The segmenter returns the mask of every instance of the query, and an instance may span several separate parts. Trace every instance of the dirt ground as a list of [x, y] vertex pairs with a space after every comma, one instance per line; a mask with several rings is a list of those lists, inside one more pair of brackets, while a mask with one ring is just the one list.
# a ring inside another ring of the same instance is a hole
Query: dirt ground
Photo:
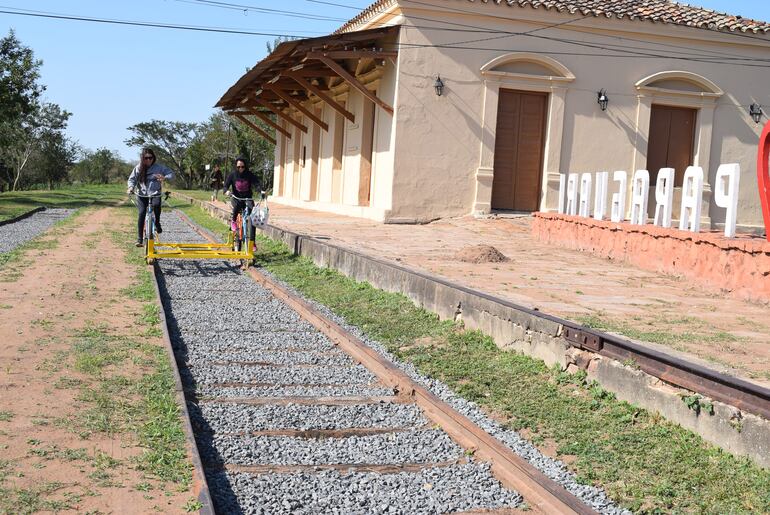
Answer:
[[[542, 312], [584, 323], [637, 340], [665, 346], [668, 351], [702, 359], [719, 369], [734, 368], [738, 374], [770, 386], [770, 306], [738, 300], [695, 285], [682, 278], [641, 270], [630, 265], [540, 243], [530, 236], [530, 220], [526, 217], [493, 217], [482, 219], [467, 217], [440, 220], [426, 225], [393, 225], [281, 205], [272, 202], [270, 223], [287, 230], [322, 238], [331, 243], [437, 275], [459, 284], [490, 293], [526, 307], [536, 307]], [[458, 259], [475, 245], [491, 245], [506, 257], [508, 261], [471, 263]]]
[[[108, 231], [124, 231], [128, 236], [133, 223], [126, 214], [112, 208], [86, 211], [63, 227], [55, 228], [44, 237], [55, 246], [27, 251], [26, 265], [15, 272], [5, 269], [0, 274], [0, 312], [2, 319], [0, 326], [0, 488], [15, 492], [11, 514], [34, 510], [92, 513], [184, 513], [182, 506], [193, 496], [188, 492], [179, 492], [175, 485], [165, 485], [146, 477], [132, 466], [131, 458], [143, 451], [129, 433], [109, 434], [95, 432], [87, 435], [72, 423], [88, 406], [78, 397], [84, 393], [76, 385], [89, 379], [74, 370], [71, 355], [75, 335], [90, 326], [106, 327], [110, 334], [136, 336], [137, 317], [142, 306], [119, 292], [135, 279], [135, 266], [126, 263], [124, 249], [113, 242]], [[133, 364], [120, 371], [122, 375], [133, 377], [144, 372], [140, 365]], [[160, 338], [154, 337], [153, 344], [162, 345]], [[7, 497], [0, 508], [8, 506]]]

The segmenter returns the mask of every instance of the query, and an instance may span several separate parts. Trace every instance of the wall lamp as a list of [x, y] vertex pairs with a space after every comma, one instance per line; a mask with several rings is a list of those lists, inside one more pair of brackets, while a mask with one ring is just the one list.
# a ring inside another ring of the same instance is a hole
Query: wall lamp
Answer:
[[598, 93], [597, 97], [597, 101], [602, 111], [606, 111], [608, 105], [609, 99], [606, 93], [606, 89], [601, 89]]
[[749, 108], [749, 113], [755, 123], [759, 124], [764, 113], [763, 112], [762, 106], [756, 103], [752, 103]]
[[441, 79], [440, 75], [438, 75], [434, 83], [434, 88], [437, 96], [442, 96], [444, 85], [443, 81]]

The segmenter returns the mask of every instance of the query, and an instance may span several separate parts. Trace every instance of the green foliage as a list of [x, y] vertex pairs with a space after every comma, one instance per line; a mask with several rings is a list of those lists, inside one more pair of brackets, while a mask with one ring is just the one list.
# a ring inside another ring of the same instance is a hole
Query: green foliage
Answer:
[[195, 123], [165, 121], [161, 120], [152, 120], [148, 122], [143, 122], [132, 126], [127, 129], [135, 134], [124, 142], [130, 146], [144, 147], [148, 146], [153, 148], [159, 162], [163, 163], [176, 173], [176, 181], [189, 187], [194, 183], [194, 172], [186, 168], [185, 161], [187, 151], [198, 138], [199, 125]]
[[95, 151], [83, 150], [81, 159], [73, 168], [70, 173], [70, 180], [77, 182], [91, 184], [124, 183], [132, 166], [123, 160], [117, 152], [105, 148], [101, 148]]

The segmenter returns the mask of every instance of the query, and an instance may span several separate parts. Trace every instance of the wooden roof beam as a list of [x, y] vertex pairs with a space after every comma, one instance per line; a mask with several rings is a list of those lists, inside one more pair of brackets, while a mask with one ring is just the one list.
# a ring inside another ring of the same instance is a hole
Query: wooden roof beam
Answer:
[[301, 105], [302, 104], [283, 91], [276, 85], [272, 85], [268, 87], [278, 96], [292, 106], [304, 114], [324, 130], [328, 132], [328, 125], [324, 122], [308, 109]]
[[269, 141], [274, 145], [276, 144], [276, 140], [266, 132], [255, 124], [253, 123], [241, 114], [236, 112], [237, 113], [232, 113], [232, 115], [246, 124], [261, 136]]
[[392, 115], [394, 111], [392, 107], [379, 98], [370, 91], [338, 63], [329, 58], [324, 56], [316, 57], [331, 69], [335, 71], [338, 75], [350, 85], [362, 93], [366, 97]]
[[319, 88], [313, 85], [302, 77], [297, 75], [293, 72], [286, 72], [286, 76], [293, 78], [301, 86], [314, 94], [320, 98], [336, 111], [344, 116], [353, 123], [355, 123], [355, 118], [354, 114], [348, 111]]
[[306, 133], [308, 132], [308, 128], [303, 124], [295, 120], [291, 117], [276, 107], [269, 103], [257, 97], [252, 97], [253, 102], [259, 105], [268, 109], [285, 120], [299, 129]]
[[269, 125], [282, 134], [290, 139], [291, 137], [291, 133], [269, 118], [265, 113], [249, 107], [246, 107], [249, 113], [263, 121], [265, 123]]

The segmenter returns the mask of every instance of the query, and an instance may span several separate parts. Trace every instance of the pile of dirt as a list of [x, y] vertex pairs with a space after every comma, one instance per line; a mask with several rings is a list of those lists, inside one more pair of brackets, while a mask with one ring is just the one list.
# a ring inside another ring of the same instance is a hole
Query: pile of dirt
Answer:
[[463, 262], [478, 263], [487, 263], [504, 262], [509, 261], [509, 258], [504, 255], [493, 246], [481, 244], [483, 245], [479, 245], [469, 246], [462, 249], [455, 254], [454, 258]]

